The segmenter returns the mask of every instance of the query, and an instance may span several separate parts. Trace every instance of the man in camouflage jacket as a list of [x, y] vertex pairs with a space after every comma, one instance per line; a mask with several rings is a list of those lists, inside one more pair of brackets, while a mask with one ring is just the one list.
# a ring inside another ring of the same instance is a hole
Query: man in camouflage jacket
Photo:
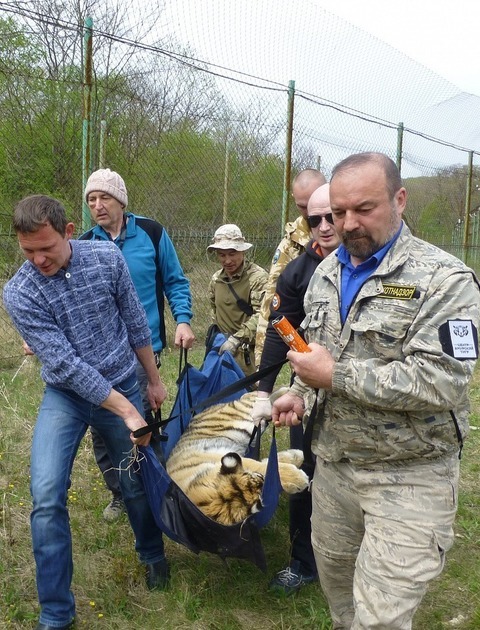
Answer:
[[275, 403], [272, 414], [275, 424], [295, 425], [305, 409], [310, 413], [316, 396], [312, 449], [317, 458], [312, 490], [312, 542], [322, 587], [328, 601], [335, 629], [385, 628], [408, 629], [430, 581], [442, 572], [446, 552], [453, 544], [453, 523], [457, 507], [460, 452], [468, 430], [468, 387], [478, 355], [478, 328], [480, 316], [480, 292], [475, 274], [458, 259], [413, 236], [401, 219], [406, 203], [406, 192], [395, 164], [383, 154], [352, 155], [334, 168], [330, 189], [330, 200], [336, 228], [343, 242], [336, 254], [319, 264], [306, 291], [304, 328], [312, 352], [287, 354], [297, 377], [289, 393]]
[[292, 195], [300, 214], [295, 221], [287, 223], [285, 227], [285, 235], [279, 244], [274, 254], [269, 272], [265, 293], [258, 318], [255, 347], [255, 362], [258, 367], [261, 359], [270, 312], [270, 307], [276, 288], [278, 278], [289, 262], [303, 253], [312, 236], [307, 221], [307, 205], [312, 192], [327, 182], [321, 172], [315, 169], [305, 169], [297, 174], [292, 183]]
[[220, 355], [225, 351], [230, 351], [241, 368], [247, 376], [255, 371], [254, 349], [259, 310], [264, 295], [267, 273], [263, 268], [246, 259], [244, 253], [253, 246], [246, 242], [239, 228], [234, 224], [227, 224], [218, 228], [207, 251], [215, 251], [222, 268], [213, 274], [208, 290], [212, 313], [212, 320], [224, 334], [228, 335], [227, 341], [219, 348]]

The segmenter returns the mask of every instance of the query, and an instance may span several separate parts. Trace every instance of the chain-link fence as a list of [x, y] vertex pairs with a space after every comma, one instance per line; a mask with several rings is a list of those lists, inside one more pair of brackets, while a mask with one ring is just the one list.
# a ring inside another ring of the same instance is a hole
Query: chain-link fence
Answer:
[[[148, 45], [141, 39], [130, 39], [118, 31], [120, 20], [99, 11], [107, 6], [98, 1], [67, 2], [53, 17], [49, 0], [0, 2], [0, 229], [2, 244], [0, 259], [0, 288], [14, 274], [22, 259], [10, 224], [13, 204], [28, 193], [46, 193], [62, 200], [79, 233], [91, 226], [81, 196], [86, 176], [98, 167], [109, 167], [123, 175], [129, 192], [129, 210], [159, 220], [169, 231], [191, 285], [195, 311], [194, 330], [201, 340], [209, 323], [207, 284], [217, 265], [205, 252], [215, 229], [223, 223], [238, 223], [248, 241], [255, 243], [252, 257], [267, 269], [286, 220], [296, 217], [295, 209], [288, 206], [289, 193], [286, 175], [307, 167], [319, 167], [328, 178], [336, 162], [353, 153], [372, 150], [386, 153], [399, 164], [410, 196], [406, 218], [413, 232], [478, 267], [480, 184], [479, 153], [415, 130], [406, 124], [384, 120], [299, 89], [291, 82], [284, 85], [196, 60], [194, 52], [170, 39]], [[0, 303], [0, 360], [18, 360], [22, 355], [20, 341]], [[290, 133], [294, 147], [290, 159], [286, 147]], [[90, 26], [85, 17], [97, 14]], [[172, 321], [167, 326], [171, 338]]]

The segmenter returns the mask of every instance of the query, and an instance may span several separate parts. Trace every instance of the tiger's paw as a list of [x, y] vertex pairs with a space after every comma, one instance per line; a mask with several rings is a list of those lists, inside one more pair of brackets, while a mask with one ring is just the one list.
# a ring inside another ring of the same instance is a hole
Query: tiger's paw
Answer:
[[299, 468], [303, 464], [304, 458], [303, 451], [299, 449], [287, 449], [278, 453], [278, 461], [286, 463], [291, 464]]
[[305, 472], [294, 465], [281, 463], [279, 466], [280, 479], [283, 490], [289, 494], [299, 493], [308, 488], [309, 484], [309, 477]]
[[[288, 450], [278, 451], [278, 462], [289, 464], [291, 464], [299, 468], [303, 463], [304, 459], [303, 452], [298, 449], [286, 449]], [[268, 464], [268, 457], [261, 460], [264, 464]]]

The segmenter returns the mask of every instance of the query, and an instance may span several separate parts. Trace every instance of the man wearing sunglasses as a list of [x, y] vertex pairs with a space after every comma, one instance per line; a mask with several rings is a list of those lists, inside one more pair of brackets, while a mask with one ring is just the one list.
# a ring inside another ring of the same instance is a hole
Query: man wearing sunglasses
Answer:
[[285, 235], [279, 244], [273, 257], [263, 300], [261, 305], [255, 340], [255, 364], [259, 365], [261, 358], [270, 311], [270, 305], [275, 292], [276, 284], [279, 276], [289, 262], [296, 258], [305, 251], [305, 248], [311, 237], [311, 232], [306, 220], [307, 214], [307, 204], [312, 193], [319, 187], [326, 183], [325, 177], [319, 170], [309, 168], [301, 171], [294, 177], [292, 184], [292, 196], [300, 214], [295, 221], [287, 223], [285, 227]]
[[[318, 264], [339, 245], [339, 238], [334, 228], [329, 198], [329, 184], [324, 184], [315, 190], [308, 199], [306, 220], [313, 237], [306, 246], [305, 252], [288, 264], [278, 278], [276, 290], [271, 303], [271, 311], [260, 363], [260, 369], [280, 361], [286, 357], [288, 348], [272, 326], [272, 320], [279, 316], [285, 316], [294, 327], [298, 328], [305, 315], [303, 300], [310, 279]], [[304, 585], [318, 580], [314, 555], [311, 543], [311, 495], [308, 489], [304, 492], [289, 496], [289, 510], [291, 551], [288, 566], [277, 573], [270, 583], [270, 589], [288, 595], [295, 593]], [[271, 417], [271, 404], [269, 398], [280, 369], [260, 380], [256, 403], [252, 411], [252, 417], [256, 423]], [[303, 450], [304, 436], [302, 424], [290, 428], [290, 447]], [[306, 453], [302, 468], [312, 479], [314, 466], [312, 461]]]

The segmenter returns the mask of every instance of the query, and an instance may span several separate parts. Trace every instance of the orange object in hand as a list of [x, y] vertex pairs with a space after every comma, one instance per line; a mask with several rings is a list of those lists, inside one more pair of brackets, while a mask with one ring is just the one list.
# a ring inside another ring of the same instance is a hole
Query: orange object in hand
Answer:
[[272, 321], [272, 325], [285, 343], [288, 345], [290, 349], [299, 352], [309, 352], [311, 351], [307, 344], [287, 319], [283, 316], [281, 316]]

